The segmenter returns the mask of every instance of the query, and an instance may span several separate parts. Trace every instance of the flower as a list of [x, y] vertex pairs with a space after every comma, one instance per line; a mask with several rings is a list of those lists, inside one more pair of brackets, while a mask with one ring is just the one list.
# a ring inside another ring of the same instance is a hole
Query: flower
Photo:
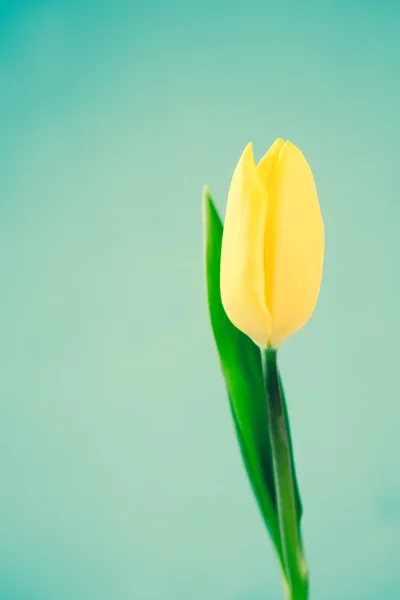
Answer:
[[300, 150], [290, 142], [277, 139], [256, 167], [251, 142], [246, 146], [233, 175], [228, 196], [222, 244], [220, 281], [221, 299], [226, 313], [232, 323], [262, 348], [277, 348], [288, 338], [304, 326], [312, 315], [319, 295], [323, 268], [324, 246], [324, 227], [312, 172], [309, 165]]

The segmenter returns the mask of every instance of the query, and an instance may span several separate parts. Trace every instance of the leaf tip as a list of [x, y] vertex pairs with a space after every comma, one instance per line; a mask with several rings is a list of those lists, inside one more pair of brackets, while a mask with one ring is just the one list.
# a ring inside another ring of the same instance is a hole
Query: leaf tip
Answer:
[[212, 200], [211, 193], [210, 189], [208, 185], [204, 185], [202, 191], [202, 204], [204, 218], [208, 213], [212, 204]]

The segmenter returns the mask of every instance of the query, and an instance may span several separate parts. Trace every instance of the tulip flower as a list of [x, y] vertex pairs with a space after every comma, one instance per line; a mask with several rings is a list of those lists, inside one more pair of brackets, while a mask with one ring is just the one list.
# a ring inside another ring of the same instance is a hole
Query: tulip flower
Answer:
[[303, 154], [292, 143], [277, 139], [257, 166], [255, 162], [251, 143], [246, 147], [233, 174], [229, 192], [224, 226], [220, 221], [207, 188], [204, 195], [206, 279], [210, 317], [228, 393], [234, 423], [245, 466], [264, 520], [268, 528], [281, 565], [286, 600], [307, 600], [309, 591], [308, 572], [301, 532], [302, 504], [296, 475], [288, 412], [277, 360], [278, 348], [309, 321], [318, 299], [322, 276], [324, 249], [324, 227], [312, 172]]
[[228, 197], [222, 243], [221, 256], [220, 287], [222, 303], [226, 313], [233, 324], [262, 348], [278, 348], [286, 339], [304, 326], [312, 315], [318, 298], [322, 276], [324, 247], [324, 227], [312, 172], [304, 156], [296, 146], [279, 138], [256, 166], [251, 143], [245, 149], [233, 174]]

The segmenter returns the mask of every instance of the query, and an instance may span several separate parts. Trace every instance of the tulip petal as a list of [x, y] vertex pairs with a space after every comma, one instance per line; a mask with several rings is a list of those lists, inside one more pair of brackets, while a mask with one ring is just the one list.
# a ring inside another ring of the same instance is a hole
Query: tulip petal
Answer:
[[267, 308], [265, 294], [264, 255], [265, 257], [264, 242], [267, 208], [267, 192], [258, 174], [254, 159], [251, 142], [244, 151], [234, 172], [228, 196], [221, 253], [221, 271], [220, 278], [222, 303], [228, 317], [237, 328], [246, 334], [261, 347], [266, 347], [271, 333], [271, 317]]
[[268, 188], [269, 208], [267, 216], [265, 254], [265, 267], [268, 278], [266, 282], [266, 299], [272, 318], [271, 346], [277, 348], [289, 337], [305, 325], [311, 316], [318, 298], [322, 275], [324, 248], [324, 227], [312, 172], [303, 154], [291, 142], [286, 142], [280, 153]]
[[265, 187], [268, 189], [271, 176], [273, 174], [274, 168], [278, 159], [279, 154], [285, 143], [283, 139], [279, 138], [272, 145], [264, 156], [260, 161], [257, 167], [258, 173]]

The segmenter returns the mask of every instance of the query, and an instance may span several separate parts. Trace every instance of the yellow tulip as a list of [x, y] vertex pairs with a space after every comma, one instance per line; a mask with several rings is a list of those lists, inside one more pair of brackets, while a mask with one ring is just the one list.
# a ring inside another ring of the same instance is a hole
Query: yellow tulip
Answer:
[[291, 143], [278, 138], [257, 166], [255, 162], [251, 142], [245, 149], [234, 172], [228, 197], [222, 243], [220, 281], [222, 303], [227, 315], [234, 325], [262, 348], [270, 347], [277, 348], [289, 337], [305, 325], [313, 312], [318, 298], [322, 276], [324, 249], [324, 227], [312, 172], [305, 158], [298, 148]]

